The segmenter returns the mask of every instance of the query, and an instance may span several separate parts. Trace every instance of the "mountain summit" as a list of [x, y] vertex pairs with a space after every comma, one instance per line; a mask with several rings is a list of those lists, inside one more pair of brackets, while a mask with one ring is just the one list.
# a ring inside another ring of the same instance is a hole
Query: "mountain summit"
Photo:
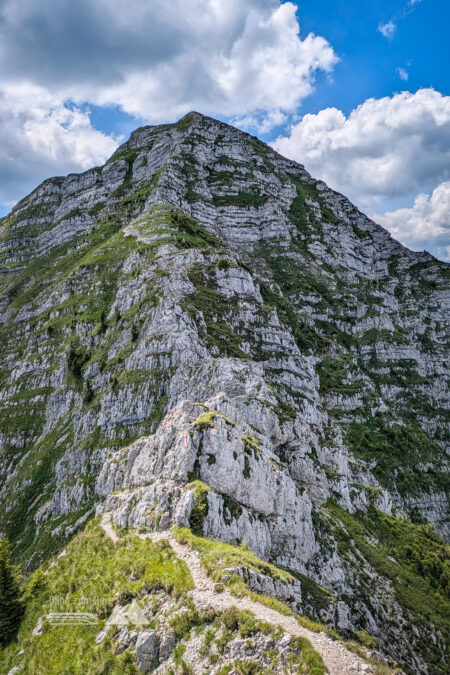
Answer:
[[0, 418], [1, 531], [12, 541], [15, 558], [30, 572], [63, 549], [97, 512], [117, 525], [149, 534], [178, 526], [202, 554], [218, 540], [239, 548], [224, 547], [215, 564], [228, 562], [220, 583], [236, 583], [284, 602], [294, 612], [311, 617], [398, 660], [408, 672], [444, 673], [448, 563], [443, 538], [448, 538], [448, 358], [449, 266], [426, 253], [411, 253], [343, 197], [251, 135], [195, 112], [175, 124], [138, 128], [101, 168], [46, 180], [0, 221], [1, 385]]

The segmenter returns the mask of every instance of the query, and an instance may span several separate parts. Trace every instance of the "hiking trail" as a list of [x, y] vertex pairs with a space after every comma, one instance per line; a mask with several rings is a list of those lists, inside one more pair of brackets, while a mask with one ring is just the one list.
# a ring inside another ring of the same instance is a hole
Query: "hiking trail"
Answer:
[[[341, 643], [333, 639], [323, 632], [314, 632], [300, 625], [294, 617], [284, 615], [264, 605], [247, 598], [236, 598], [226, 589], [221, 592], [214, 591], [215, 583], [206, 573], [201, 563], [199, 554], [186, 544], [182, 544], [174, 537], [170, 530], [160, 532], [138, 533], [137, 536], [142, 539], [149, 539], [155, 542], [166, 540], [178, 558], [186, 563], [194, 583], [194, 589], [189, 593], [198, 609], [215, 609], [219, 611], [224, 611], [233, 607], [251, 612], [260, 620], [280, 628], [287, 633], [294, 636], [306, 638], [321, 656], [329, 675], [352, 675], [356, 673], [373, 673], [373, 667], [366, 662], [362, 658], [350, 651]], [[106, 534], [114, 543], [119, 540], [109, 517], [104, 516], [101, 525]]]

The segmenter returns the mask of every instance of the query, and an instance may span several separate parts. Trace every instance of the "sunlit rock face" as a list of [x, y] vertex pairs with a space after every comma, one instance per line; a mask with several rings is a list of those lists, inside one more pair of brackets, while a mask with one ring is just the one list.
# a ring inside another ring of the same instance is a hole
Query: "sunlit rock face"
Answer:
[[[405, 527], [425, 538], [427, 521], [448, 538], [448, 318], [448, 266], [427, 254], [409, 252], [348, 201], [255, 138], [197, 113], [190, 113], [176, 124], [138, 129], [104, 166], [80, 174], [48, 179], [0, 222], [1, 339], [0, 450], [2, 529], [14, 541], [18, 557], [31, 568], [57, 548], [97, 510], [110, 512], [119, 525], [161, 531], [173, 525], [190, 526], [207, 537], [245, 544], [259, 556], [298, 573], [300, 582], [291, 592], [291, 605], [349, 633], [362, 628], [378, 636], [382, 648], [420, 672], [440, 672], [429, 665], [443, 649], [441, 626], [421, 613], [420, 602], [405, 603], [401, 590], [402, 573], [416, 563], [394, 549], [412, 536], [395, 528]], [[321, 601], [306, 592], [305, 577], [326, 589]], [[255, 586], [280, 595], [271, 579], [252, 579]]]

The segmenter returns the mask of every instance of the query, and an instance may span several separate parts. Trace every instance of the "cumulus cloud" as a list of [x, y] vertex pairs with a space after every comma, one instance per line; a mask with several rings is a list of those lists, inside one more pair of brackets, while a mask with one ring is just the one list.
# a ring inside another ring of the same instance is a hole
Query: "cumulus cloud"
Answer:
[[62, 104], [57, 96], [52, 96], [45, 88], [27, 85], [3, 85], [0, 92], [0, 200], [11, 205], [35, 186], [39, 180], [52, 175], [64, 174], [70, 171], [87, 169], [106, 159], [114, 150], [119, 140], [106, 135], [91, 126], [88, 113], [82, 111], [76, 107]]
[[379, 23], [377, 31], [378, 30], [385, 38], [389, 39], [392, 39], [396, 31], [396, 26], [395, 21], [391, 20], [384, 24]]
[[274, 9], [274, 3], [256, 3], [252, 0], [241, 1], [240, 6], [248, 5], [246, 17], [239, 16], [240, 23], [231, 27], [235, 38], [231, 41], [219, 22], [205, 20], [201, 35], [197, 26], [192, 26], [192, 45], [171, 60], [157, 63], [150, 69], [139, 69], [129, 72], [123, 81], [90, 92], [90, 99], [101, 105], [117, 103], [127, 112], [153, 122], [178, 117], [191, 109], [231, 116], [250, 114], [267, 127], [273, 118], [296, 110], [302, 100], [312, 92], [315, 72], [319, 69], [330, 71], [336, 61], [333, 50], [323, 38], [310, 34], [302, 41], [298, 36], [298, 24], [293, 3], [283, 4]]
[[409, 79], [409, 75], [408, 71], [404, 68], [400, 67], [397, 68], [397, 73], [401, 80], [406, 81]]
[[177, 117], [193, 108], [224, 115], [273, 114], [279, 111], [292, 112], [312, 90], [315, 73], [319, 70], [330, 71], [337, 60], [332, 48], [324, 38], [310, 34], [301, 40], [295, 5], [291, 2], [281, 3], [277, 0], [192, 0], [187, 11], [185, 0], [154, 0], [150, 3], [142, 0], [64, 0], [56, 3], [52, 0], [5, 0], [0, 16], [0, 79], [30, 81], [78, 101], [90, 101], [100, 105], [118, 104], [127, 112], [149, 121], [159, 121]]
[[450, 177], [450, 98], [432, 89], [421, 89], [415, 93], [405, 92], [379, 99], [369, 99], [346, 116], [337, 108], [327, 108], [316, 114], [307, 114], [291, 128], [289, 136], [278, 138], [272, 145], [281, 153], [306, 165], [313, 175], [326, 181], [330, 186], [343, 192], [364, 208], [372, 208], [383, 201], [400, 197], [413, 196], [421, 190], [433, 188]]
[[[72, 155], [71, 169], [83, 168], [89, 145], [82, 151], [83, 139], [92, 138], [91, 157], [94, 163], [103, 160], [106, 148], [111, 148], [114, 140], [96, 132], [90, 125], [88, 116], [64, 104], [69, 100], [77, 104], [114, 105], [141, 121], [152, 123], [177, 119], [191, 109], [240, 120], [242, 126], [252, 126], [260, 131], [267, 131], [288, 119], [313, 89], [315, 76], [318, 71], [330, 72], [337, 61], [334, 51], [324, 38], [311, 34], [302, 37], [294, 3], [275, 0], [190, 0], [188, 12], [184, 0], [151, 0], [59, 0], [1, 0], [0, 5], [0, 127], [9, 129], [8, 155], [22, 157], [27, 146], [31, 165], [36, 166], [46, 157], [39, 178], [44, 177], [54, 161], [62, 167], [61, 154]], [[3, 152], [0, 176], [13, 169], [10, 187], [25, 165], [21, 161], [14, 167]], [[2, 198], [13, 199], [20, 195], [9, 193], [5, 182]], [[42, 124], [46, 131], [41, 144], [37, 135]], [[15, 92], [9, 106], [10, 91]]]
[[373, 214], [373, 218], [391, 232], [392, 235], [414, 250], [428, 250], [440, 259], [450, 261], [450, 180], [442, 183], [433, 191], [431, 195], [422, 193], [417, 196], [412, 208], [403, 208], [381, 214]]

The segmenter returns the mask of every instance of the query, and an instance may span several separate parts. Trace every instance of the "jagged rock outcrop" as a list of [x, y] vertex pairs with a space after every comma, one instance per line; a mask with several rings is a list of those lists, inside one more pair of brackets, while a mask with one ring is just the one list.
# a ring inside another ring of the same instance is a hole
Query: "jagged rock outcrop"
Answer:
[[[302, 166], [283, 158], [255, 138], [194, 112], [175, 124], [138, 129], [104, 166], [78, 175], [48, 179], [1, 220], [0, 241], [1, 278], [0, 453], [2, 528], [15, 542], [17, 552], [31, 567], [61, 544], [96, 509], [112, 512], [115, 521], [124, 526], [164, 530], [172, 524], [190, 525], [203, 535], [233, 543], [244, 542], [260, 556], [298, 573], [301, 587], [293, 603], [345, 632], [365, 629], [377, 636], [383, 649], [418, 672], [443, 672], [444, 640], [440, 598], [427, 615], [422, 599], [446, 592], [443, 546], [424, 523], [431, 522], [448, 538], [448, 265], [403, 247], [340, 195], [310, 177]], [[411, 573], [424, 578], [418, 597], [405, 597]], [[313, 591], [305, 593], [309, 582], [326, 588], [331, 597], [318, 603]]]

